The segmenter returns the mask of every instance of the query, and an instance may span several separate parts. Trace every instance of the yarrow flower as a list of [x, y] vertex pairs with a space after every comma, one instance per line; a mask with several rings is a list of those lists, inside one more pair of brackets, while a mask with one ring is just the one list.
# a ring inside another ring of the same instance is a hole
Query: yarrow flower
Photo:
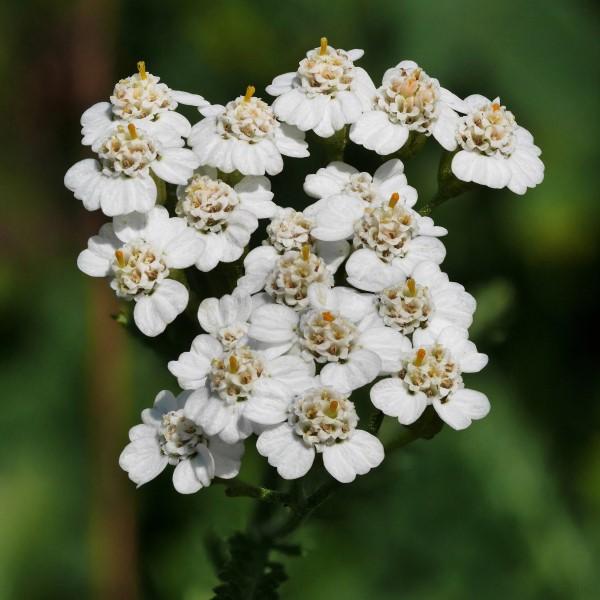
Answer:
[[195, 391], [193, 395], [199, 407], [197, 414], [198, 421], [209, 435], [217, 435], [227, 443], [234, 443], [249, 436], [253, 431], [253, 425], [244, 414], [248, 401], [252, 399], [260, 401], [275, 387], [282, 385], [292, 387], [301, 386], [306, 379], [314, 376], [314, 365], [297, 356], [279, 356], [280, 350], [276, 348], [276, 356], [267, 350], [257, 349], [250, 339], [249, 344], [223, 344], [212, 336], [201, 334], [194, 339], [190, 351], [182, 353], [176, 361], [169, 362], [168, 368], [177, 378], [181, 388]]
[[156, 204], [157, 188], [153, 175], [172, 184], [185, 184], [200, 163], [191, 150], [184, 148], [183, 139], [149, 121], [141, 124], [116, 124], [91, 147], [98, 155], [99, 160], [85, 159], [77, 163], [67, 171], [64, 181], [66, 187], [81, 201], [87, 210], [100, 210], [108, 216], [115, 216], [135, 212], [147, 212]]
[[142, 423], [132, 428], [129, 432], [130, 442], [120, 455], [119, 464], [128, 474], [130, 479], [139, 486], [143, 485], [156, 477], [169, 465], [174, 466], [173, 477], [173, 485], [179, 493], [190, 494], [210, 485], [213, 478], [230, 479], [238, 474], [244, 449], [242, 443], [232, 444], [225, 444], [218, 438], [207, 435], [198, 421], [197, 413], [200, 408], [198, 401], [191, 392], [182, 392], [176, 398], [170, 391], [162, 391], [157, 395], [153, 408], [142, 411]]
[[303, 131], [313, 130], [319, 137], [329, 137], [349, 124], [355, 122], [365, 110], [369, 110], [371, 100], [375, 90], [372, 80], [364, 69], [355, 66], [354, 62], [363, 56], [363, 50], [346, 51], [330, 47], [326, 38], [322, 37], [319, 48], [310, 50], [300, 63], [297, 71], [277, 76], [266, 90], [271, 95], [277, 97], [273, 104], [273, 110], [279, 119], [294, 126]]
[[300, 158], [309, 156], [303, 133], [294, 127], [278, 121], [271, 107], [264, 101], [254, 96], [255, 88], [249, 85], [246, 94], [237, 98], [226, 105], [213, 105], [199, 110], [205, 118], [192, 127], [188, 142], [200, 160], [200, 164], [215, 167], [228, 174], [236, 170], [245, 175], [275, 175], [283, 170], [282, 155]]
[[166, 84], [160, 82], [160, 78], [146, 71], [145, 61], [138, 61], [138, 73], [120, 80], [115, 86], [109, 102], [98, 102], [84, 112], [81, 118], [83, 145], [95, 145], [113, 125], [115, 121], [126, 124], [130, 121], [138, 127], [143, 122], [151, 122], [160, 125], [163, 131], [171, 131], [175, 136], [188, 137], [191, 127], [189, 121], [182, 115], [176, 112], [178, 104], [190, 105], [201, 108], [210, 104], [200, 95], [170, 89]]
[[456, 133], [459, 150], [452, 159], [451, 168], [455, 176], [462, 181], [475, 183], [493, 188], [508, 188], [515, 193], [522, 194], [544, 181], [544, 166], [540, 158], [541, 151], [534, 143], [533, 136], [525, 129], [517, 124], [513, 114], [502, 105], [499, 98], [491, 101], [483, 96], [477, 94], [466, 97], [464, 101], [466, 115], [461, 118]]
[[407, 184], [403, 163], [398, 159], [392, 159], [382, 164], [372, 175], [366, 172], [360, 172], [350, 165], [339, 161], [332, 162], [325, 168], [321, 168], [314, 174], [309, 174], [306, 178], [304, 184], [304, 190], [309, 196], [320, 199], [306, 208], [304, 212], [308, 217], [315, 217], [318, 212], [326, 207], [332, 197], [342, 196], [361, 201], [364, 208], [389, 200], [393, 193], [398, 193], [406, 206], [413, 206], [417, 201], [417, 191]]
[[437, 238], [448, 233], [445, 229], [435, 225], [429, 217], [423, 217], [409, 207], [417, 198], [401, 187], [401, 193], [407, 195], [408, 205], [403, 202], [401, 194], [394, 192], [388, 202], [365, 206], [364, 202], [356, 198], [337, 196], [329, 198], [323, 209], [318, 211], [315, 217], [316, 224], [311, 234], [318, 239], [332, 241], [351, 237], [354, 249], [346, 264], [347, 281], [353, 286], [366, 291], [378, 291], [404, 279], [420, 261], [429, 261], [440, 264], [445, 256], [445, 248]]
[[305, 389], [295, 389], [277, 388], [261, 403], [250, 401], [246, 414], [256, 422], [269, 427], [258, 436], [257, 447], [260, 454], [268, 458], [268, 463], [277, 468], [279, 475], [285, 479], [295, 479], [303, 476], [310, 470], [317, 454], [322, 454], [325, 469], [339, 482], [348, 483], [379, 465], [384, 457], [383, 444], [373, 435], [356, 427], [359, 421], [354, 404], [347, 393], [343, 393], [335, 388], [323, 386], [318, 377]]
[[77, 261], [79, 269], [90, 276], [111, 278], [110, 285], [120, 299], [135, 302], [133, 314], [136, 325], [141, 332], [150, 337], [158, 336], [187, 306], [189, 295], [187, 288], [182, 283], [171, 278], [173, 270], [186, 268], [194, 264], [203, 249], [203, 243], [186, 225], [184, 219], [170, 218], [166, 208], [156, 207], [146, 214], [134, 213], [121, 217], [115, 218], [114, 222], [102, 226], [98, 235], [89, 239], [87, 249], [81, 252]]
[[273, 194], [270, 190], [270, 182], [265, 176], [244, 176], [237, 184], [231, 186], [218, 177], [217, 170], [211, 167], [201, 167], [186, 184], [177, 188], [177, 202], [175, 213], [186, 220], [189, 226], [196, 231], [205, 244], [205, 251], [198, 258], [196, 265], [198, 269], [205, 272], [214, 269], [219, 262], [229, 263], [238, 260], [250, 241], [250, 236], [258, 228], [258, 219], [267, 218], [273, 215], [277, 207], [272, 201]]
[[274, 304], [263, 304], [254, 310], [250, 319], [249, 335], [259, 341], [287, 346], [311, 362], [315, 362], [322, 367], [320, 373], [323, 384], [344, 391], [351, 391], [371, 382], [381, 373], [392, 372], [398, 369], [401, 352], [411, 345], [402, 334], [386, 326], [376, 313], [373, 295], [360, 294], [348, 288], [340, 287], [331, 288], [321, 283], [313, 283], [308, 290], [308, 305], [306, 310], [300, 314], [291, 308]]
[[468, 427], [473, 420], [485, 417], [489, 411], [489, 402], [485, 394], [465, 388], [461, 373], [472, 373], [480, 371], [487, 363], [487, 356], [477, 352], [474, 344], [468, 340], [467, 330], [448, 326], [436, 335], [426, 330], [416, 330], [413, 335], [413, 348], [403, 354], [401, 369], [391, 377], [377, 382], [371, 389], [371, 402], [385, 414], [397, 418], [401, 424], [407, 425], [416, 421], [428, 405], [432, 405], [440, 418], [453, 428], [459, 430]]
[[475, 299], [465, 291], [462, 285], [450, 281], [447, 275], [441, 271], [437, 264], [425, 261], [419, 263], [408, 277], [393, 285], [382, 289], [376, 295], [377, 310], [386, 325], [406, 335], [411, 335], [416, 329], [423, 329], [434, 335], [449, 326], [467, 329], [471, 324], [476, 305]]
[[252, 297], [236, 289], [231, 295], [225, 295], [220, 298], [206, 298], [200, 304], [198, 311], [198, 320], [202, 329], [217, 339], [226, 351], [230, 350], [239, 345], [247, 345], [249, 341], [247, 335], [249, 325], [248, 320], [252, 310]]
[[350, 140], [382, 155], [388, 155], [398, 151], [407, 141], [411, 133], [433, 136], [444, 149], [451, 151], [457, 147], [456, 132], [459, 118], [455, 110], [463, 108], [461, 100], [447, 90], [441, 87], [437, 79], [432, 78], [414, 62], [406, 60], [386, 71], [383, 77], [382, 85], [375, 93], [369, 110], [362, 115], [350, 128]]

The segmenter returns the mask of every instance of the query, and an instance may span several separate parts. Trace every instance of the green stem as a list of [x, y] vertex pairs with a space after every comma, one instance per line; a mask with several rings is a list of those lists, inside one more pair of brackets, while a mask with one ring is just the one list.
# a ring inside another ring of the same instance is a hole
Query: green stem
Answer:
[[257, 486], [247, 483], [236, 478], [231, 480], [215, 479], [213, 483], [218, 483], [225, 486], [225, 494], [229, 497], [244, 497], [253, 498], [263, 502], [274, 504], [289, 505], [291, 501], [289, 494], [265, 487]]

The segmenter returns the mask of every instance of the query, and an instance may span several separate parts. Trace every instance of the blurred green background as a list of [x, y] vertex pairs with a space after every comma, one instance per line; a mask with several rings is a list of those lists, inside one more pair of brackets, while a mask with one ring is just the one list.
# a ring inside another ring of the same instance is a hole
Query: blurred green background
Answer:
[[[599, 205], [597, 196], [599, 16], [592, 1], [442, 0], [436, 2], [384, 0], [165, 2], [11, 0], [0, 3], [1, 155], [0, 375], [3, 393], [0, 421], [0, 600], [210, 598], [215, 580], [202, 543], [207, 532], [226, 534], [243, 525], [249, 502], [225, 498], [219, 485], [192, 497], [177, 496], [167, 475], [137, 491], [116, 464], [128, 430], [161, 387], [176, 388], [164, 362], [123, 334], [109, 316], [116, 308], [105, 282], [84, 277], [75, 267], [75, 256], [104, 219], [86, 212], [62, 185], [63, 173], [87, 152], [79, 144], [79, 116], [86, 107], [108, 97], [116, 80], [134, 72], [140, 58], [171, 87], [200, 93], [214, 102], [226, 102], [252, 83], [261, 91], [274, 75], [293, 70], [305, 51], [326, 34], [334, 47], [366, 49], [361, 63], [378, 83], [384, 69], [410, 57], [457, 94], [498, 95], [535, 136], [546, 165], [545, 183], [523, 197], [483, 190], [450, 201], [433, 215], [448, 230], [445, 270], [477, 296], [479, 306], [472, 336], [491, 359], [489, 368], [469, 382], [489, 395], [493, 412], [461, 434], [446, 429], [431, 442], [421, 441], [388, 459], [382, 467], [334, 497], [301, 533], [307, 556], [285, 560], [292, 580], [283, 586], [283, 598], [405, 599], [582, 599], [595, 597], [600, 584], [600, 415], [597, 344], [592, 332], [597, 312]], [[279, 204], [302, 206], [301, 177], [319, 167], [318, 156], [305, 161], [286, 160], [286, 171], [273, 182]], [[439, 150], [432, 141], [405, 169], [422, 198], [433, 194]], [[374, 168], [379, 160], [351, 146], [347, 161]], [[245, 475], [252, 478], [260, 463], [249, 449]]]

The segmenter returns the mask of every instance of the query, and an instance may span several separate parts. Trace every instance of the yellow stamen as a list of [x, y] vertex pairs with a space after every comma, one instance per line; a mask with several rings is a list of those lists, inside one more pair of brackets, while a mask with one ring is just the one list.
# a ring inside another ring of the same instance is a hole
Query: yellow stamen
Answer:
[[301, 251], [303, 260], [308, 261], [310, 257], [310, 245], [308, 244], [304, 244]]
[[417, 366], [421, 366], [426, 356], [426, 350], [422, 348], [420, 348], [417, 352], [416, 357], [414, 361], [414, 365]]
[[418, 68], [414, 69], [411, 75], [411, 78], [414, 80], [418, 80], [422, 71], [421, 68]]
[[147, 75], [145, 63], [144, 61], [138, 61], [137, 64], [137, 68], [141, 79], [143, 80], [147, 79]]
[[411, 296], [415, 296], [416, 294], [416, 283], [414, 279], [410, 278], [409, 277], [406, 281], [406, 285], [409, 291], [409, 295]]
[[124, 252], [120, 249], [119, 249], [115, 251], [115, 256], [118, 264], [121, 268], [125, 267], [126, 263]]
[[324, 321], [328, 322], [332, 322], [335, 320], [335, 316], [329, 311], [325, 311], [323, 312], [322, 313], [322, 317]]
[[397, 192], [393, 192], [395, 193], [392, 193], [389, 201], [389, 206], [390, 208], [394, 208], [398, 202], [400, 198], [399, 194]]
[[332, 400], [329, 404], [328, 408], [326, 409], [325, 414], [331, 418], [335, 418], [337, 415], [338, 408], [340, 403], [336, 400]]
[[328, 45], [328, 41], [327, 37], [321, 37], [320, 42], [320, 55], [325, 55], [327, 52]]
[[499, 110], [500, 110], [501, 106], [499, 103], [495, 102], [491, 105], [493, 111], [496, 112]]
[[255, 87], [251, 85], [247, 86], [247, 87], [244, 99], [245, 102], [249, 102], [255, 92]]
[[135, 126], [133, 123], [129, 123], [127, 126], [130, 136], [133, 139], [137, 139], [138, 135], [137, 136], [137, 131]]
[[229, 369], [230, 373], [236, 373], [239, 369], [239, 363], [236, 357], [232, 355], [229, 359]]

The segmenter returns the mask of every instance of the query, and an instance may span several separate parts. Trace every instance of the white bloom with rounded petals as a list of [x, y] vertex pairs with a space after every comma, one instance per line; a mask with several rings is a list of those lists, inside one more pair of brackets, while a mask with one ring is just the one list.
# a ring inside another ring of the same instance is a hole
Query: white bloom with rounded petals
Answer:
[[217, 170], [212, 167], [201, 167], [186, 184], [177, 188], [178, 201], [175, 210], [176, 214], [186, 220], [189, 226], [195, 230], [205, 243], [205, 251], [199, 257], [196, 265], [199, 270], [206, 272], [214, 269], [219, 262], [232, 262], [240, 258], [258, 224], [258, 219], [271, 217], [277, 208], [272, 199], [269, 180], [263, 176], [244, 176], [236, 185], [231, 186], [218, 178]]
[[310, 469], [317, 454], [322, 454], [325, 468], [339, 482], [348, 483], [379, 465], [385, 456], [383, 446], [376, 436], [357, 428], [359, 421], [354, 404], [347, 393], [342, 393], [336, 388], [324, 386], [318, 377], [305, 389], [288, 389], [282, 386], [276, 387], [260, 402], [252, 400], [248, 403], [246, 414], [252, 421], [268, 428], [259, 435], [257, 442], [258, 453], [268, 458], [269, 464], [277, 468], [279, 475], [285, 479], [294, 479], [304, 476]]
[[323, 384], [341, 391], [350, 391], [370, 383], [381, 373], [398, 371], [401, 353], [410, 347], [410, 342], [400, 333], [386, 326], [376, 312], [373, 295], [361, 294], [348, 288], [340, 287], [330, 288], [325, 285], [317, 283], [310, 286], [308, 296], [309, 303], [306, 310], [301, 314], [288, 307], [275, 304], [264, 304], [253, 311], [250, 320], [249, 335], [257, 340], [292, 348], [308, 360], [314, 361], [322, 366], [320, 373]]
[[267, 88], [268, 93], [277, 97], [273, 104], [273, 109], [278, 118], [305, 131], [311, 130], [321, 137], [329, 137], [349, 124], [355, 122], [365, 110], [370, 108], [375, 89], [373, 82], [365, 70], [354, 65], [354, 62], [363, 56], [363, 50], [354, 50], [346, 51], [329, 46], [326, 38], [322, 38], [320, 47], [309, 51], [306, 56], [300, 63], [297, 71], [277, 76]]
[[350, 140], [383, 156], [399, 151], [407, 141], [411, 133], [433, 136], [444, 149], [451, 151], [457, 147], [456, 134], [459, 118], [454, 109], [462, 109], [462, 101], [449, 91], [441, 87], [437, 79], [431, 78], [414, 61], [402, 61], [397, 66], [386, 71], [381, 86], [374, 95], [372, 105], [350, 128]]
[[207, 435], [198, 420], [197, 413], [201, 408], [191, 392], [182, 392], [176, 398], [170, 391], [162, 391], [157, 395], [153, 408], [142, 411], [142, 424], [133, 427], [129, 433], [130, 442], [120, 455], [119, 464], [133, 482], [140, 486], [155, 478], [169, 465], [174, 466], [173, 485], [179, 493], [190, 494], [210, 485], [213, 478], [231, 479], [238, 474], [244, 449], [243, 443], [225, 444], [218, 438]]
[[197, 414], [198, 421], [209, 435], [217, 435], [227, 443], [234, 443], [249, 436], [253, 430], [252, 423], [245, 417], [245, 410], [249, 400], [262, 401], [274, 386], [302, 387], [314, 374], [314, 365], [298, 356], [281, 356], [284, 348], [271, 352], [257, 348], [250, 339], [248, 344], [224, 345], [213, 336], [202, 334], [195, 338], [189, 352], [182, 353], [176, 361], [169, 362], [168, 368], [177, 378], [181, 388], [195, 391], [193, 396], [200, 407]]
[[366, 291], [378, 291], [403, 280], [418, 263], [427, 260], [440, 265], [445, 256], [445, 246], [436, 238], [447, 233], [444, 228], [435, 226], [431, 218], [421, 216], [401, 201], [402, 195], [394, 192], [389, 202], [367, 207], [361, 199], [344, 196], [335, 196], [327, 199], [325, 207], [318, 211], [315, 217], [316, 224], [311, 234], [318, 239], [332, 241], [352, 237], [354, 249], [346, 264], [347, 281], [353, 286]]
[[450, 281], [447, 275], [441, 271], [437, 264], [426, 261], [418, 264], [409, 277], [389, 287], [384, 288], [376, 294], [377, 310], [384, 323], [406, 335], [411, 335], [416, 329], [423, 329], [434, 335], [439, 333], [449, 325], [465, 329], [470, 327], [476, 306], [476, 300], [465, 291], [462, 285]]
[[87, 210], [101, 209], [106, 216], [115, 216], [134, 212], [147, 212], [156, 204], [157, 188], [151, 172], [158, 178], [173, 184], [185, 184], [200, 163], [192, 151], [183, 147], [184, 141], [149, 121], [138, 124], [117, 124], [94, 144], [93, 149], [98, 155], [99, 160], [85, 159], [72, 166], [65, 175], [64, 184], [81, 201]]
[[205, 118], [193, 126], [187, 141], [199, 158], [200, 164], [214, 167], [226, 173], [237, 171], [245, 175], [276, 175], [283, 170], [283, 159], [281, 155], [300, 158], [309, 156], [308, 147], [304, 139], [304, 133], [292, 126], [278, 121], [271, 107], [260, 99], [253, 96], [254, 88], [249, 86], [245, 96], [241, 96], [230, 102], [226, 106], [214, 105], [199, 110]]
[[170, 218], [166, 209], [162, 207], [156, 207], [146, 214], [134, 213], [115, 218], [113, 223], [103, 224], [98, 235], [90, 238], [87, 249], [80, 253], [77, 262], [79, 269], [90, 276], [111, 278], [110, 286], [119, 298], [136, 302], [133, 314], [136, 325], [141, 332], [150, 337], [158, 336], [187, 306], [189, 295], [184, 284], [169, 277], [171, 270], [186, 268], [194, 264], [203, 248], [202, 242], [186, 225], [184, 219]]
[[187, 137], [192, 129], [189, 121], [182, 115], [174, 111], [179, 104], [195, 106], [200, 108], [210, 105], [202, 96], [181, 91], [172, 90], [165, 84], [160, 82], [160, 78], [146, 71], [144, 61], [139, 61], [138, 66], [138, 73], [120, 80], [115, 86], [109, 102], [98, 102], [84, 112], [81, 118], [83, 145], [95, 145], [114, 126], [115, 122], [132, 123], [137, 126], [149, 121], [178, 137]]
[[398, 418], [401, 424], [408, 425], [416, 421], [428, 405], [432, 405], [440, 418], [453, 428], [459, 430], [468, 427], [473, 420], [480, 419], [488, 414], [490, 407], [487, 397], [482, 393], [465, 388], [461, 373], [474, 373], [484, 368], [488, 360], [485, 354], [478, 353], [474, 344], [468, 340], [467, 330], [454, 327], [447, 327], [437, 334], [421, 329], [416, 330], [413, 335], [413, 348], [403, 355], [401, 368], [392, 377], [381, 380], [372, 387], [370, 393], [372, 403], [386, 415]]
[[499, 97], [492, 101], [480, 95], [472, 95], [464, 99], [466, 115], [461, 118], [456, 134], [459, 150], [452, 159], [451, 168], [455, 176], [462, 181], [475, 183], [497, 189], [507, 187], [515, 193], [521, 194], [541, 183], [544, 177], [544, 165], [540, 158], [541, 151], [534, 143], [532, 135], [525, 129], [517, 124], [513, 114], [501, 105]]
[[339, 196], [348, 197], [360, 201], [364, 208], [387, 202], [394, 193], [398, 193], [404, 206], [413, 207], [417, 200], [417, 191], [407, 184], [403, 163], [398, 159], [392, 159], [382, 164], [373, 175], [366, 172], [360, 172], [355, 168], [343, 162], [335, 161], [314, 173], [307, 176], [304, 183], [304, 190], [309, 196], [320, 199], [306, 208], [303, 213], [308, 217], [314, 219], [319, 211], [323, 210], [327, 206], [329, 199]]
[[313, 246], [305, 244], [301, 250], [291, 249], [279, 255], [275, 247], [268, 245], [260, 246], [252, 250], [244, 260], [245, 274], [238, 281], [238, 288], [252, 294], [264, 289], [273, 301], [290, 307], [299, 312], [309, 305], [308, 290], [312, 284], [319, 283], [333, 288], [335, 273], [349, 252], [349, 246], [346, 241], [338, 242], [318, 242]]
[[220, 298], [206, 298], [200, 304], [198, 311], [198, 319], [202, 328], [221, 342], [225, 350], [229, 350], [238, 345], [246, 345], [248, 341], [247, 333], [249, 325], [248, 321], [252, 308], [252, 298], [247, 294], [237, 289], [230, 295], [225, 295]]

